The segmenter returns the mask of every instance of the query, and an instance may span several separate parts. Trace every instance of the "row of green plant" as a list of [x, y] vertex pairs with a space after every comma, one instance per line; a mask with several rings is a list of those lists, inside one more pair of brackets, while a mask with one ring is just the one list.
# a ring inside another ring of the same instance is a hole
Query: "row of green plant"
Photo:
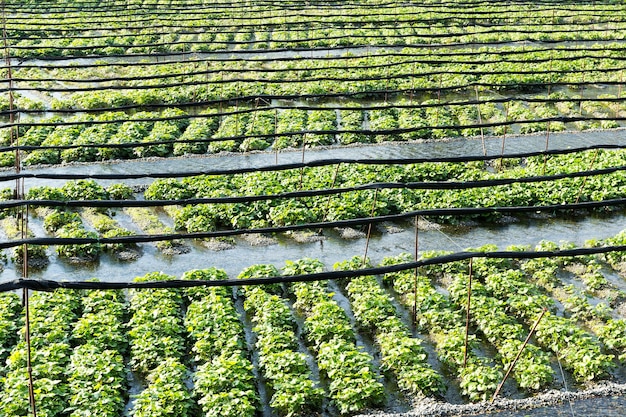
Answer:
[[[527, 261], [523, 267], [530, 272], [536, 283], [555, 299], [561, 302], [572, 318], [593, 331], [606, 348], [615, 353], [620, 361], [626, 360], [626, 320], [612, 317], [611, 308], [608, 303], [615, 303], [626, 297], [626, 293], [614, 288], [609, 291], [612, 286], [607, 279], [601, 272], [602, 266], [597, 257], [592, 255], [587, 256], [551, 258]], [[581, 280], [586, 288], [582, 290], [573, 285], [565, 285], [557, 272], [563, 269], [573, 271], [575, 277]], [[558, 245], [554, 242], [542, 241], [536, 246], [535, 250], [557, 250], [574, 246], [570, 244]], [[600, 295], [607, 295], [611, 298], [605, 302], [600, 302], [592, 306], [590, 300], [593, 293]]]
[[[256, 386], [256, 376], [247, 352], [243, 325], [236, 310], [231, 289], [224, 287], [198, 287], [185, 290], [185, 297], [188, 302], [184, 323], [192, 346], [190, 351], [193, 356], [193, 362], [197, 367], [194, 373], [194, 395], [203, 414], [208, 417], [255, 417], [259, 402]], [[226, 272], [213, 268], [188, 271], [180, 278], [186, 280], [220, 280], [227, 279]]]
[[[124, 30], [128, 23], [123, 18], [113, 24], [123, 31], [114, 35], [106, 32], [97, 36], [80, 38], [80, 34], [91, 33], [97, 28], [86, 26], [76, 38], [40, 37], [29, 38], [28, 32], [19, 33], [20, 24], [9, 24], [8, 34], [17, 38], [10, 45], [15, 47], [12, 54], [17, 57], [101, 55], [180, 52], [199, 52], [227, 50], [232, 43], [236, 49], [329, 48], [367, 45], [398, 46], [428, 44], [450, 44], [471, 42], [484, 43], [503, 41], [511, 42], [528, 40], [543, 41], [588, 41], [615, 40], [624, 30], [624, 23], [614, 22], [609, 31], [605, 26], [599, 27], [589, 23], [589, 30], [573, 31], [570, 26], [546, 23], [529, 16], [528, 20], [486, 28], [478, 26], [467, 28], [462, 22], [455, 24], [431, 24], [422, 19], [431, 19], [432, 12], [427, 16], [422, 10], [418, 16], [411, 16], [414, 21], [408, 24], [392, 20], [387, 14], [367, 13], [361, 8], [354, 17], [349, 13], [324, 18], [332, 26], [334, 20], [340, 19], [341, 24], [334, 27], [307, 29], [305, 25], [310, 23], [299, 14], [297, 23], [301, 26], [292, 27], [296, 21], [290, 21], [290, 27], [254, 30], [229, 27], [229, 20], [223, 20], [215, 27], [205, 27], [200, 32], [194, 26], [200, 24], [203, 19], [215, 19], [215, 15], [205, 13], [194, 16], [191, 27], [183, 20], [178, 22], [175, 18], [154, 16], [152, 25], [159, 21], [176, 22], [180, 32], [160, 33], [153, 25], [138, 32]], [[273, 20], [261, 11], [259, 16], [247, 14], [248, 20], [253, 21], [263, 17], [265, 25], [275, 19], [275, 23], [287, 24], [285, 17], [274, 16]], [[410, 8], [395, 12], [402, 16], [408, 16]], [[31, 31], [37, 27], [30, 21], [27, 27]], [[364, 25], [367, 20], [376, 24]], [[615, 10], [610, 10], [613, 19]]]
[[[152, 289], [148, 291], [134, 290], [130, 292], [130, 309], [132, 316], [129, 321], [130, 365], [132, 370], [145, 378], [147, 385], [134, 399], [131, 414], [136, 417], [179, 416], [183, 417], [191, 415], [193, 404], [191, 393], [185, 382], [190, 374], [183, 362], [186, 351], [185, 327], [183, 321], [183, 297], [180, 291], [168, 289]], [[175, 277], [160, 273], [150, 273], [144, 276], [136, 278], [135, 282], [171, 280]]]
[[128, 350], [128, 338], [126, 326], [126, 318], [127, 306], [124, 293], [120, 291], [93, 290], [86, 292], [82, 298], [82, 315], [75, 324], [72, 335], [74, 342], [77, 346], [73, 350], [66, 373], [69, 387], [69, 407], [66, 411], [70, 417], [93, 415], [108, 417], [119, 416], [123, 411], [128, 399], [127, 394], [127, 370], [124, 358]]
[[[620, 197], [619, 190], [624, 181], [624, 174], [620, 171], [606, 175], [533, 183], [517, 183], [512, 185], [456, 190], [383, 189], [378, 192], [367, 190], [345, 192], [340, 196], [273, 199], [248, 203], [208, 204], [179, 207], [170, 206], [167, 211], [173, 218], [176, 229], [192, 232], [201, 232], [222, 229], [293, 225], [325, 220], [329, 221], [399, 213], [421, 209], [452, 207], [552, 205], [582, 201], [599, 201]], [[325, 189], [333, 185], [338, 188], [356, 186], [376, 182], [463, 181], [529, 177], [547, 174], [557, 174], [618, 166], [623, 165], [624, 151], [591, 151], [558, 156], [526, 158], [521, 165], [516, 165], [517, 161], [508, 161], [495, 173], [482, 163], [463, 164], [445, 163], [432, 163], [382, 166], [344, 165], [275, 172], [261, 172], [239, 175], [189, 177], [179, 181], [172, 179], [156, 180], [144, 193], [145, 199], [176, 199], [232, 196], [241, 195], [269, 195], [288, 191]], [[32, 187], [26, 195], [29, 200], [75, 200], [122, 199], [132, 197], [132, 189], [119, 183], [105, 188], [91, 180], [69, 181], [62, 187]], [[94, 233], [84, 229], [78, 212], [37, 208], [34, 213], [45, 218], [44, 226], [48, 232], [60, 237], [97, 237]], [[84, 245], [59, 245], [56, 252], [62, 256], [92, 259], [103, 249], [97, 244]], [[460, 221], [458, 217], [440, 217], [436, 219], [445, 222]], [[493, 213], [479, 218], [496, 219], [501, 215]], [[618, 253], [606, 256], [615, 257]]]
[[[518, 47], [463, 49], [452, 53], [436, 48], [429, 52], [407, 48], [399, 52], [394, 50], [377, 50], [375, 54], [346, 54], [324, 59], [297, 57], [291, 60], [260, 62], [256, 60], [188, 61], [142, 66], [47, 69], [43, 68], [17, 69], [17, 76], [23, 79], [25, 88], [40, 89], [43, 83], [59, 89], [67, 89], [62, 83], [42, 80], [75, 80], [80, 87], [94, 89], [90, 91], [76, 91], [69, 89], [63, 95], [45, 102], [52, 109], [102, 109], [133, 105], [165, 104], [173, 106], [185, 103], [228, 99], [242, 102], [255, 97], [283, 97], [288, 100], [296, 96], [334, 94], [354, 96], [358, 99], [389, 100], [389, 91], [406, 91], [409, 97], [422, 102], [436, 95], [437, 99], [445, 98], [447, 89], [453, 89], [452, 100], [459, 100], [459, 94], [466, 99], [492, 98], [494, 90], [508, 97], [522, 97], [530, 92], [546, 97], [559, 87], [550, 84], [605, 83], [620, 84], [623, 80], [622, 45], [613, 42], [604, 50], [596, 46], [590, 51], [567, 48], [538, 48], [522, 49]], [[577, 92], [588, 98], [600, 98], [606, 93], [594, 87], [581, 86], [567, 94], [574, 99]], [[93, 79], [102, 79], [102, 87], [93, 87]], [[108, 87], [109, 79], [115, 79], [115, 88]], [[533, 70], [529, 71], [526, 64], [533, 61]]]
[[[50, 417], [62, 415], [68, 407], [72, 393], [66, 374], [71, 365], [72, 351], [73, 347], [71, 343], [73, 328], [78, 318], [81, 305], [81, 298], [76, 292], [62, 291], [33, 293], [29, 298], [29, 310], [31, 361], [34, 399], [37, 405], [37, 415]], [[28, 351], [24, 329], [21, 329], [18, 343], [11, 350], [3, 370], [0, 397], [0, 413], [7, 416], [26, 417], [33, 414], [29, 402], [29, 378], [27, 369]], [[15, 300], [8, 302], [15, 306]]]
[[[542, 279], [538, 277], [532, 278], [538, 270], [534, 269], [542, 264], [544, 258], [525, 261], [521, 264], [521, 268], [516, 268], [510, 263], [502, 262], [498, 265], [491, 265], [482, 272], [477, 272], [477, 277], [484, 281], [485, 288], [495, 297], [504, 301], [507, 311], [524, 321], [528, 326], [532, 326], [544, 310], [545, 312], [536, 329], [535, 338], [540, 346], [550, 350], [554, 353], [566, 369], [570, 370], [575, 380], [581, 383], [603, 377], [614, 367], [612, 357], [603, 353], [600, 345], [588, 332], [576, 325], [572, 319], [555, 314], [555, 302], [538, 287], [528, 279]], [[543, 275], [551, 275], [550, 270]]]
[[[122, 118], [121, 112], [111, 120], [111, 113], [96, 117], [78, 116], [69, 120], [87, 122], [83, 125], [63, 126], [34, 126], [27, 129], [21, 128], [20, 144], [26, 146], [78, 146], [66, 150], [43, 149], [24, 151], [21, 157], [24, 165], [98, 161], [114, 159], [130, 159], [148, 156], [168, 157], [189, 154], [217, 153], [223, 151], [246, 152], [256, 150], [293, 148], [302, 146], [311, 147], [339, 144], [386, 142], [502, 133], [506, 130], [513, 132], [510, 127], [481, 128], [477, 127], [458, 129], [453, 126], [479, 124], [479, 117], [482, 122], [503, 122], [506, 118], [504, 108], [489, 103], [484, 105], [414, 108], [388, 108], [380, 110], [340, 110], [338, 118], [335, 110], [313, 110], [287, 109], [280, 111], [263, 110], [223, 116], [220, 123], [217, 116], [178, 121], [113, 122], [115, 118]], [[515, 101], [511, 107], [509, 120], [531, 120], [558, 115], [553, 106], [544, 104], [527, 108]], [[144, 147], [116, 148], [84, 148], [80, 145], [111, 145], [148, 143], [159, 140], [169, 143]], [[547, 122], [521, 124], [519, 129], [523, 133], [546, 130]], [[15, 156], [14, 151], [1, 154], [0, 163], [4, 166], [13, 166]], [[555, 122], [550, 124], [550, 131], [564, 130], [565, 125]], [[153, 113], [136, 114], [132, 118], [153, 118], [159, 116]], [[176, 116], [179, 112], [172, 110], [163, 112], [162, 117]], [[89, 121], [105, 121], [112, 123], [89, 125]], [[432, 129], [428, 126], [450, 126], [444, 129]], [[513, 107], [523, 109], [522, 113], [513, 113]], [[5, 136], [4, 144], [9, 145], [9, 136]], [[384, 132], [372, 135], [371, 131]], [[46, 121], [55, 122], [57, 117]], [[406, 132], [396, 132], [403, 128]]]
[[[410, 270], [385, 274], [382, 281], [392, 288], [399, 296], [401, 303], [414, 313], [415, 322], [419, 330], [427, 332], [435, 344], [438, 357], [450, 373], [458, 379], [462, 394], [472, 401], [483, 401], [491, 398], [503, 376], [502, 368], [485, 357], [476, 353], [479, 346], [479, 341], [474, 333], [468, 334], [466, 346], [466, 334], [465, 321], [461, 311], [451, 303], [448, 297], [437, 291], [430, 278], [435, 279], [441, 274], [429, 269], [430, 277]], [[398, 256], [385, 258], [380, 265], [384, 266], [410, 262], [414, 259], [408, 254], [402, 254]], [[436, 256], [435, 252], [424, 256]]]
[[[240, 290], [244, 298], [244, 308], [251, 320], [256, 338], [255, 346], [259, 356], [259, 367], [272, 394], [268, 404], [281, 415], [296, 416], [319, 409], [322, 402], [323, 391], [312, 377], [312, 373], [308, 366], [306, 354], [298, 351], [298, 342], [296, 334], [296, 324], [288, 305], [279, 295], [271, 291], [273, 287], [253, 287], [243, 286]], [[243, 270], [239, 275], [239, 279], [264, 278], [280, 275], [278, 269], [271, 265], [255, 265]]]
[[[506, 185], [454, 190], [384, 189], [377, 192], [370, 190], [348, 191], [336, 196], [324, 197], [280, 198], [247, 203], [201, 204], [169, 209], [177, 229], [192, 232], [257, 227], [280, 226], [393, 214], [425, 209], [460, 207], [497, 207], [557, 205], [588, 201], [600, 201], [622, 197], [618, 189], [624, 185], [625, 175], [620, 171], [605, 175]], [[462, 181], [508, 179], [560, 174], [622, 166], [625, 154], [621, 151], [579, 152], [560, 156], [527, 158], [523, 161], [505, 161], [498, 170], [492, 170], [485, 163], [431, 163], [385, 166], [345, 165], [276, 172], [261, 172], [232, 176], [202, 176], [188, 178], [178, 181], [172, 179], [156, 180], [144, 193], [146, 199], [175, 199], [238, 196], [272, 195], [291, 191], [349, 187], [378, 182]], [[463, 220], [456, 216], [437, 216], [435, 220], [443, 222], [458, 222]], [[492, 213], [473, 217], [479, 219], [497, 220], [502, 214]]]
[[[389, 371], [394, 375], [400, 389], [414, 395], [436, 396], [444, 393], [446, 388], [443, 378], [440, 374], [431, 368], [427, 361], [428, 355], [421, 345], [421, 341], [411, 335], [410, 331], [402, 321], [392, 302], [389, 294], [380, 287], [375, 277], [371, 276], [351, 278], [344, 288], [351, 302], [352, 309], [358, 326], [372, 336], [381, 354], [381, 370]], [[361, 257], [355, 257], [349, 260], [335, 264], [334, 269], [339, 270], [356, 270], [366, 267], [371, 267], [369, 260], [365, 260]]]
[[[473, 282], [471, 288], [470, 317], [472, 322], [485, 337], [485, 339], [497, 349], [497, 357], [502, 364], [503, 369], [509, 370], [513, 366], [512, 375], [523, 390], [536, 391], [548, 386], [553, 380], [554, 372], [550, 364], [550, 358], [545, 352], [532, 343], [523, 345], [528, 332], [517, 320], [506, 312], [504, 303], [490, 296], [481, 282]], [[455, 304], [467, 310], [469, 280], [467, 272], [457, 276], [448, 288], [451, 298]], [[517, 363], [513, 363], [517, 357]]]
[[[295, 296], [294, 308], [305, 317], [305, 325], [304, 337], [309, 347], [316, 356], [319, 370], [328, 383], [328, 394], [333, 404], [341, 414], [353, 413], [381, 404], [384, 400], [384, 389], [372, 365], [372, 356], [357, 346], [355, 334], [346, 313], [333, 298], [333, 293], [328, 293], [326, 282], [302, 282], [290, 284], [287, 289]], [[297, 275], [318, 272], [324, 268], [318, 260], [303, 259], [295, 262], [287, 262], [282, 272], [287, 275]]]
[[[158, 214], [149, 208], [141, 207], [127, 207], [123, 210], [141, 230], [147, 234], [165, 234], [174, 233], [173, 229], [165, 225], [159, 218]], [[155, 243], [156, 247], [164, 253], [168, 254], [183, 253], [187, 252], [191, 249], [183, 241], [177, 240], [164, 240]]]

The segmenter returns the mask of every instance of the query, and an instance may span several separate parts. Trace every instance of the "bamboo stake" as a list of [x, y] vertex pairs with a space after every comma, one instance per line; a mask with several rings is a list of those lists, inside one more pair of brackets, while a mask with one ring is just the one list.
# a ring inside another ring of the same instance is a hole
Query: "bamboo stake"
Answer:
[[[370, 239], [371, 237], [372, 223], [369, 223], [368, 227], [368, 231], [367, 233], [365, 250], [362, 263], [362, 266], [365, 266], [367, 258], [368, 251]], [[378, 193], [378, 189], [376, 189], [372, 206], [371, 214], [370, 217], [374, 216], [377, 200]]]
[[[588, 178], [586, 175], [584, 178], [583, 176], [583, 181], [579, 190], [576, 198], [575, 203], [579, 203], [580, 198], [583, 190], [586, 184]], [[594, 153], [594, 155], [591, 162], [590, 163], [588, 170], [592, 170], [598, 155], [599, 150], [597, 148]]]
[[471, 295], [472, 282], [473, 268], [473, 258], [470, 258], [469, 263], [469, 275], [467, 296], [466, 319], [465, 339], [464, 344], [464, 357], [463, 368], [465, 368], [467, 364], [468, 351], [468, 347], [470, 319]]
[[524, 349], [528, 344], [539, 323], [548, 309], [544, 308], [538, 318], [533, 325], [529, 333], [524, 342], [513, 361], [509, 367], [503, 379], [498, 386], [491, 400], [492, 404], [498, 395], [511, 372], [512, 372]]
[[[418, 272], [418, 268], [416, 265], [414, 272], [414, 279], [413, 314], [413, 324], [416, 325], [417, 321], [417, 292]], [[418, 247], [419, 237], [418, 216], [415, 216], [415, 241], [414, 256], [414, 260], [417, 261], [418, 259]]]
[[478, 88], [478, 86], [475, 86], [476, 104], [478, 116], [478, 121], [481, 126], [480, 130], [481, 134], [481, 139], [483, 154], [485, 157], [487, 154], [485, 140], [484, 134], [484, 130], [482, 126], [482, 119], [479, 101], [480, 103]]
[[29, 293], [29, 289], [23, 288], [23, 297], [25, 309], [25, 334], [27, 354], [27, 365], [28, 381], [29, 401], [32, 414], [33, 417], [37, 417], [37, 411], [34, 393], [34, 382], [32, 372], [32, 357], [30, 331], [30, 324]]
[[[341, 163], [338, 163], [335, 170], [333, 177], [332, 183], [330, 189], [334, 189], [338, 177], [338, 173], [340, 168]], [[332, 195], [329, 195], [327, 201], [326, 206], [322, 220], [322, 223], [326, 221], [328, 215], [330, 203], [331, 201]], [[321, 227], [318, 232], [318, 234], [321, 234], [323, 230]]]

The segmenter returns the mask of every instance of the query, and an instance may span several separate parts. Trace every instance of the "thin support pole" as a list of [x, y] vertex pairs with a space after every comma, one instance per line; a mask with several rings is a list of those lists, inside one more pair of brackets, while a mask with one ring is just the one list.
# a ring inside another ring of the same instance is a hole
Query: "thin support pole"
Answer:
[[[366, 264], [367, 257], [370, 239], [371, 237], [372, 223], [369, 223], [368, 227], [368, 231], [367, 233], [365, 250], [362, 263], [362, 266], [365, 266]], [[372, 207], [370, 218], [374, 216], [377, 201], [378, 193], [378, 189], [376, 189], [375, 192]]]
[[[332, 183], [330, 189], [334, 189], [336, 184], [341, 163], [338, 163], [335, 170], [333, 177]], [[329, 195], [327, 201], [326, 206], [322, 220], [322, 223], [326, 221], [328, 214], [332, 195]], [[321, 227], [318, 232], [318, 234], [321, 234], [323, 229]]]
[[276, 146], [277, 136], [278, 114], [278, 110], [276, 107], [274, 110], [274, 141], [275, 159], [275, 163], [277, 166], [278, 162], [278, 149]]
[[464, 344], [464, 355], [463, 368], [465, 368], [467, 364], [468, 351], [469, 347], [469, 332], [470, 322], [471, 300], [472, 283], [473, 269], [473, 258], [470, 258], [469, 263], [469, 274], [467, 294], [466, 319], [465, 339]]
[[480, 131], [481, 135], [481, 139], [483, 154], [485, 157], [487, 154], [486, 146], [485, 142], [484, 129], [482, 126], [482, 117], [480, 107], [480, 101], [478, 89], [478, 86], [475, 86], [476, 104], [477, 111], [478, 117], [478, 121], [481, 126]]
[[[579, 201], [588, 178], [586, 175], [584, 178], [583, 176], [583, 181], [580, 188], [579, 189], [575, 202], [576, 204], [580, 202]], [[594, 153], [594, 155], [591, 162], [590, 163], [588, 170], [592, 170], [598, 155], [599, 150], [597, 148]]]
[[[418, 267], [416, 266], [414, 270], [414, 275], [413, 298], [413, 324], [416, 325], [417, 321], [417, 294], [418, 272]], [[418, 256], [419, 244], [418, 246], [419, 239], [419, 235], [418, 216], [415, 216], [415, 241], [414, 256], [414, 260], [416, 261], [418, 260]]]
[[[547, 124], [546, 138], [545, 147], [545, 151], [547, 152], [549, 148], [550, 130], [551, 128], [550, 121], [548, 121]], [[542, 174], [544, 176], [547, 168], [547, 158], [548, 160], [547, 153], [544, 156]]]
[[34, 392], [34, 381], [32, 371], [32, 354], [31, 350], [30, 327], [30, 319], [29, 296], [29, 290], [25, 288], [23, 290], [23, 297], [25, 309], [25, 334], [27, 354], [28, 391], [29, 391], [29, 401], [32, 414], [33, 417], [37, 417], [37, 411]]
[[620, 81], [619, 81], [617, 97], [615, 113], [615, 118], [619, 118], [620, 108], [620, 103], [622, 90], [623, 76], [623, 71], [620, 71]]
[[539, 323], [545, 314], [547, 310], [544, 308], [539, 316], [533, 325], [530, 331], [520, 349], [508, 369], [503, 379], [498, 386], [491, 400], [492, 404], [496, 398], [501, 390], [505, 382], [513, 370], [521, 355], [523, 351], [528, 344]]
[[[304, 164], [305, 158], [305, 151], [306, 147], [307, 135], [305, 132], [303, 135], [302, 151], [301, 158], [301, 163]], [[302, 190], [303, 182], [303, 176], [304, 166], [302, 166], [300, 170], [300, 179], [299, 190]]]
[[506, 124], [508, 120], [508, 116], [510, 103], [508, 100], [505, 104], [505, 111], [504, 120], [505, 124], [503, 126], [504, 129], [502, 138], [501, 147], [500, 162], [498, 170], [502, 170], [504, 151], [505, 153], [506, 136], [508, 125]]

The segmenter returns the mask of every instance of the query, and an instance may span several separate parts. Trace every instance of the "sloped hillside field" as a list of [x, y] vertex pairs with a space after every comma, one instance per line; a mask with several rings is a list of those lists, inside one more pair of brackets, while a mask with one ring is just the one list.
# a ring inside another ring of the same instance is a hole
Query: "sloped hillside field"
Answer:
[[563, 415], [622, 416], [626, 411], [626, 102], [622, 96], [626, 55], [626, 7], [616, 2], [496, 1], [405, 2], [374, 0], [269, 2], [261, 0], [208, 1], [200, 0], [6, 0], [1, 3], [3, 57], [0, 117], [0, 415], [10, 417], [169, 417], [450, 416], [454, 415], [543, 416]]

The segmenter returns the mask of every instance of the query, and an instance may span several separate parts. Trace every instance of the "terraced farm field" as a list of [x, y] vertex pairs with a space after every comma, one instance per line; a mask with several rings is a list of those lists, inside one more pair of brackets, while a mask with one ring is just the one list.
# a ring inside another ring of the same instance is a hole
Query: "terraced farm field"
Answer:
[[492, 1], [403, 2], [379, 0], [332, 1], [76, 0], [6, 0], [1, 3], [4, 64], [0, 108], [0, 250], [0, 416], [211, 416], [470, 415], [498, 411], [543, 416], [561, 412], [620, 416], [626, 408], [626, 178], [624, 78], [626, 7], [616, 2]]

